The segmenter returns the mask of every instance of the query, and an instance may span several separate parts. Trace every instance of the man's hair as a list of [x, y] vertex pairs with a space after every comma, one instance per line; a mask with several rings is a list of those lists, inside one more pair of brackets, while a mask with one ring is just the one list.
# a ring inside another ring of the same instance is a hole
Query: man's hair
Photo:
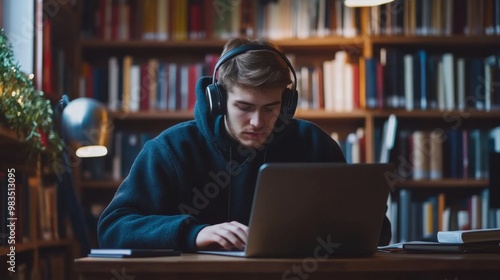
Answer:
[[[219, 76], [218, 81], [227, 91], [231, 90], [234, 86], [244, 87], [267, 88], [285, 88], [292, 83], [290, 76], [290, 70], [287, 64], [279, 54], [269, 50], [251, 50], [237, 56], [222, 64], [218, 72]], [[222, 55], [229, 51], [238, 47], [249, 45], [267, 45], [281, 51], [277, 45], [267, 40], [251, 40], [244, 38], [236, 38], [228, 41], [224, 47]]]

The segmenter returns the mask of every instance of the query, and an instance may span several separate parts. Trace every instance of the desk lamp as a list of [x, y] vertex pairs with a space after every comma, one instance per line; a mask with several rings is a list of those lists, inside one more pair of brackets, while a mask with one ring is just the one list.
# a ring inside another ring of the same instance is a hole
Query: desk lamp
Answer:
[[106, 155], [110, 143], [111, 127], [106, 108], [96, 100], [89, 98], [78, 98], [70, 102], [67, 95], [63, 95], [56, 107], [54, 111], [59, 132], [66, 146], [62, 153], [62, 159], [63, 169], [58, 174], [58, 185], [60, 192], [61, 202], [66, 209], [70, 217], [74, 233], [80, 244], [80, 252], [84, 257], [90, 252], [89, 237], [84, 214], [79, 200], [76, 195], [76, 191], [72, 173], [74, 162], [70, 162], [68, 158], [68, 153], [69, 149], [74, 149], [75, 153], [78, 157], [97, 157]]
[[95, 99], [82, 97], [69, 102], [68, 96], [64, 95], [61, 102], [63, 102], [62, 121], [63, 136], [67, 144], [74, 148], [77, 156], [81, 158], [96, 157], [104, 156], [107, 154], [110, 141], [111, 127], [106, 108]]

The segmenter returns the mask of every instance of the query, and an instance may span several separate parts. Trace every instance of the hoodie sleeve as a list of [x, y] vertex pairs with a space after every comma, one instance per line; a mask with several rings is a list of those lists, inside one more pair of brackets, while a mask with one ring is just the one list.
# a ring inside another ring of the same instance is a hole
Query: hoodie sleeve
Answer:
[[137, 157], [126, 179], [121, 184], [112, 200], [100, 217], [98, 224], [98, 234], [100, 246], [106, 248], [169, 248], [186, 251], [191, 251], [195, 249], [195, 240], [198, 233], [205, 225], [200, 224], [195, 218], [189, 215], [181, 214], [178, 205], [180, 205], [178, 189], [178, 173], [175, 166], [170, 158], [167, 147], [155, 139], [146, 143], [146, 144]]

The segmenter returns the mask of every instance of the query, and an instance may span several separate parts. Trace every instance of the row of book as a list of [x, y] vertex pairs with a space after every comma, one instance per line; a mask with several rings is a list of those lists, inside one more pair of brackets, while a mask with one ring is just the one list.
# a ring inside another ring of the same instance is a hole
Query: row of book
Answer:
[[369, 34], [374, 35], [397, 35], [430, 36], [469, 35], [500, 35], [500, 0], [394, 0], [396, 1], [383, 5], [370, 7], [370, 24], [368, 30]]
[[[390, 153], [390, 160], [395, 166], [400, 167], [399, 171], [401, 178], [416, 180], [436, 180], [445, 178], [468, 179], [487, 179], [489, 176], [489, 161], [491, 154], [500, 152], [500, 126], [492, 129], [453, 129], [445, 130], [441, 129], [429, 130], [416, 130], [402, 129], [397, 132], [395, 139], [395, 145], [393, 149]], [[377, 147], [381, 145], [376, 143]], [[381, 140], [376, 139], [376, 142]]]
[[[106, 157], [96, 158], [82, 159], [82, 177], [88, 180], [112, 180], [119, 181], [126, 177], [135, 159], [146, 142], [154, 137], [154, 134], [147, 132], [123, 131], [116, 131], [113, 136], [114, 138], [110, 153]], [[359, 163], [366, 162], [365, 129], [361, 127], [348, 134], [346, 138], [340, 138], [338, 133], [334, 132], [331, 133], [332, 137], [338, 142], [345, 155], [347, 163]]]
[[[44, 186], [39, 186], [38, 180], [25, 174], [20, 173], [16, 173], [15, 187], [9, 186], [8, 177], [3, 172], [0, 175], [0, 223], [1, 227], [0, 236], [0, 246], [6, 246], [33, 241], [33, 237], [39, 240], [59, 240], [65, 228], [60, 220], [61, 214], [58, 210], [58, 199], [57, 188], [55, 184], [41, 184]], [[38, 236], [33, 235], [31, 224], [35, 220]], [[8, 227], [11, 221], [15, 223], [15, 227]], [[8, 238], [13, 235], [16, 239], [13, 241]], [[37, 206], [34, 212], [32, 210], [33, 204]], [[34, 213], [37, 217], [32, 217]]]
[[[332, 60], [326, 60], [320, 65], [297, 66], [299, 99], [298, 108], [303, 109], [324, 109], [330, 111], [351, 111], [355, 109], [372, 109], [395, 108], [409, 110], [478, 110], [487, 111], [500, 110], [500, 54], [483, 57], [475, 55], [466, 57], [456, 55], [452, 53], [435, 53], [428, 50], [421, 49], [415, 52], [408, 52], [395, 48], [382, 48], [379, 57], [373, 58], [362, 57], [354, 61], [348, 55], [348, 51], [336, 51]], [[293, 54], [288, 55], [293, 58]]]
[[237, 36], [280, 38], [305, 38], [317, 36], [341, 36], [352, 37], [360, 34], [360, 9], [343, 6], [343, 0], [287, 0], [273, 1], [205, 0], [111, 0], [93, 0], [84, 2], [84, 22], [83, 35], [87, 38], [98, 38], [104, 40], [157, 40], [164, 41], [169, 40], [224, 39]]
[[[6, 170], [2, 170], [0, 174], [0, 246], [15, 246], [20, 243], [27, 242], [32, 239], [30, 223], [30, 219], [31, 215], [30, 210], [30, 199], [32, 199], [32, 189], [29, 184], [29, 177], [26, 175], [18, 172], [14, 173], [6, 173]], [[11, 179], [9, 183], [9, 178]]]
[[[118, 131], [113, 135], [114, 139], [110, 154], [105, 157], [100, 158], [82, 159], [82, 176], [88, 180], [114, 180], [119, 181], [126, 177], [134, 160], [146, 142], [154, 137], [153, 133], [126, 131]], [[359, 128], [348, 135], [346, 139], [340, 139], [338, 133], [333, 132], [332, 137], [338, 142], [345, 154], [348, 163], [355, 163], [366, 162], [366, 156], [364, 128]]]
[[[461, 130], [453, 129], [447, 130], [437, 129], [430, 131], [401, 129], [395, 136], [395, 146], [389, 153], [388, 160], [398, 167], [398, 176], [403, 179], [420, 180], [439, 180], [445, 178], [468, 179], [487, 179], [489, 175], [489, 160], [491, 153], [500, 152], [500, 126], [490, 130], [483, 129]], [[345, 138], [341, 138], [337, 132], [331, 132], [332, 138], [336, 140], [344, 153], [347, 163], [366, 163], [366, 140], [364, 128], [361, 127], [347, 134]], [[377, 127], [375, 139], [375, 159], [379, 161], [384, 146], [381, 136], [381, 128]]]
[[[235, 36], [266, 37], [273, 39], [336, 36], [352, 37], [360, 34], [360, 9], [345, 7], [342, 0], [288, 0], [266, 1], [206, 0], [105, 0], [101, 1], [93, 0], [84, 2], [84, 36], [88, 38], [99, 38], [105, 40], [150, 40], [223, 39]], [[400, 35], [433, 36], [460, 34], [467, 35], [500, 35], [500, 0], [397, 0], [388, 4], [370, 7], [368, 33], [372, 35]]]
[[[399, 176], [406, 180], [437, 180], [445, 178], [467, 179], [487, 179], [489, 175], [489, 158], [491, 153], [500, 152], [500, 126], [490, 130], [482, 129], [451, 129], [447, 130], [437, 129], [433, 131], [401, 129], [396, 135], [394, 140], [395, 144], [391, 151], [388, 160], [398, 167]], [[125, 178], [133, 162], [145, 143], [154, 137], [153, 133], [124, 131], [117, 131], [114, 135], [113, 146], [110, 153], [107, 157], [94, 159], [84, 159], [83, 164], [83, 176], [88, 179], [97, 180], [109, 179], [118, 180]], [[338, 142], [348, 163], [361, 163], [366, 162], [366, 140], [364, 128], [360, 127], [342, 139], [336, 131], [331, 133], [333, 139]], [[382, 147], [380, 133], [376, 133], [375, 141], [376, 159], [380, 158]]]
[[[388, 210], [387, 215], [391, 222], [392, 230], [392, 239], [391, 243], [411, 241], [412, 240], [434, 240], [438, 231], [464, 230], [490, 228], [495, 228], [500, 227], [500, 208], [490, 207], [490, 189], [487, 188], [476, 193], [468, 194], [463, 194], [458, 199], [455, 191], [452, 197], [445, 192], [441, 192], [437, 194], [422, 196], [420, 190], [405, 189], [401, 189], [395, 194], [391, 194], [388, 203]], [[453, 200], [448, 198], [453, 197]]]
[[383, 97], [387, 107], [404, 108], [408, 110], [418, 109], [459, 110], [483, 110], [487, 111], [500, 109], [500, 90], [498, 82], [500, 78], [500, 54], [484, 55], [473, 54], [466, 56], [460, 56], [450, 52], [438, 53], [422, 49], [412, 53], [395, 48], [383, 48], [380, 53], [380, 57], [377, 63], [383, 64]]
[[48, 17], [43, 19], [43, 36], [41, 52], [42, 64], [42, 71], [38, 75], [42, 78], [33, 80], [37, 83], [35, 87], [43, 91], [45, 97], [55, 102], [64, 93], [73, 92], [73, 83], [74, 71], [68, 61], [68, 53], [73, 53], [59, 45], [60, 43], [58, 36], [60, 34], [64, 34], [52, 18]]
[[106, 157], [82, 159], [82, 178], [89, 180], [111, 180], [120, 181], [127, 176], [134, 161], [146, 142], [156, 136], [149, 132], [123, 131], [116, 131], [113, 136], [113, 143], [109, 153]]
[[152, 58], [146, 61], [137, 61], [131, 56], [109, 58], [107, 66], [101, 67], [84, 63], [80, 80], [79, 95], [96, 99], [108, 105], [110, 110], [128, 111], [132, 112], [154, 110], [190, 110], [194, 108], [195, 98], [195, 85], [200, 77], [210, 75], [220, 55], [209, 55], [205, 57], [205, 62], [186, 64], [167, 62]]
[[[337, 51], [332, 60], [326, 60], [320, 65], [296, 66], [297, 84], [299, 95], [298, 109], [307, 109], [337, 111], [351, 111], [355, 109], [365, 109], [400, 108], [408, 110], [482, 110], [487, 111], [500, 110], [500, 54], [483, 57], [459, 57], [451, 53], [431, 53], [425, 50], [420, 50], [414, 53], [406, 53], [398, 49], [381, 49], [380, 58], [361, 58], [353, 62], [348, 56], [347, 51]], [[204, 62], [190, 63], [176, 63], [153, 58], [144, 61], [128, 55], [123, 57], [110, 57], [106, 66], [95, 66], [84, 62], [80, 84], [80, 95], [94, 98], [109, 105], [110, 110], [136, 111], [159, 110], [191, 110], [195, 102], [195, 84], [201, 76], [211, 76], [219, 55], [215, 54], [206, 54]], [[295, 54], [288, 54], [293, 64]]]
[[349, 132], [345, 138], [341, 138], [338, 132], [332, 132], [331, 136], [339, 145], [344, 154], [347, 163], [365, 163], [367, 155], [366, 154], [366, 139], [365, 130], [363, 127], [358, 127], [355, 131]]

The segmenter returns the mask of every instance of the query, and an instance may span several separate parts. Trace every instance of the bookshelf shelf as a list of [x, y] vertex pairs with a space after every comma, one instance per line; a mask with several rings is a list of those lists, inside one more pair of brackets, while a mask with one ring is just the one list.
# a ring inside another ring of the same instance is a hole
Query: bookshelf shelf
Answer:
[[[38, 247], [36, 243], [30, 242], [24, 242], [15, 245], [16, 251], [16, 253], [21, 253], [33, 251], [37, 249]], [[10, 252], [10, 248], [7, 246], [3, 246], [1, 247], [0, 248], [0, 256], [4, 256]]]
[[460, 117], [464, 119], [492, 119], [496, 120], [500, 119], [500, 111], [489, 111], [467, 110], [460, 111], [456, 110], [441, 111], [439, 110], [417, 110], [409, 111], [405, 110], [389, 109], [382, 110], [374, 110], [369, 112], [373, 117], [378, 118], [385, 118], [394, 113], [398, 118], [419, 119], [444, 119], [453, 116]]
[[[42, 241], [15, 243], [15, 249], [16, 253], [20, 253], [37, 250], [46, 249], [51, 249], [59, 247], [63, 247], [66, 248], [71, 245], [73, 241], [70, 239], [65, 239], [61, 240], [56, 240]], [[9, 246], [2, 246], [0, 249], [0, 256], [8, 254], [10, 250]]]
[[406, 45], [422, 47], [429, 46], [452, 47], [456, 47], [457, 45], [464, 46], [472, 46], [476, 47], [481, 46], [488, 46], [500, 44], [500, 36], [474, 35], [469, 36], [461, 35], [453, 35], [451, 36], [372, 36], [367, 39], [372, 45], [384, 45], [388, 46], [395, 45]]
[[3, 127], [0, 126], [0, 143], [9, 142], [9, 143], [13, 143], [17, 141], [17, 135], [15, 131], [7, 128]]
[[[161, 49], [166, 51], [177, 50], [181, 49], [186, 50], [199, 51], [200, 49], [207, 50], [215, 50], [220, 51], [227, 40], [211, 39], [186, 40], [178, 41], [172, 40], [166, 41], [150, 40], [152, 41], [138, 40], [114, 40], [86, 39], [81, 41], [81, 47], [83, 51], [90, 51], [94, 52], [107, 51], [111, 49], [116, 49], [120, 50], [125, 49]], [[339, 37], [320, 37], [316, 38], [298, 39], [286, 39], [272, 40], [286, 50], [294, 50], [301, 49], [305, 47], [309, 50], [325, 49], [330, 50], [334, 48], [349, 46], [361, 48], [365, 40], [360, 37], [351, 38]]]
[[364, 119], [371, 115], [369, 111], [362, 110], [358, 110], [346, 112], [347, 111], [341, 112], [332, 111], [318, 110], [297, 110], [295, 117], [300, 118], [311, 120], [322, 119], [336, 119], [340, 120], [345, 119]]
[[112, 117], [114, 121], [141, 120], [177, 120], [179, 121], [191, 119], [193, 118], [193, 111], [170, 111], [152, 110], [149, 111], [129, 112], [118, 111], [114, 111], [110, 112], [110, 116]]
[[403, 188], [434, 189], [455, 189], [462, 188], [483, 189], [488, 187], [488, 180], [470, 179], [442, 179], [440, 180], [406, 180], [395, 185], [395, 187], [399, 189]]
[[[193, 118], [193, 113], [191, 110], [183, 111], [173, 111], [152, 110], [148, 111], [129, 112], [115, 111], [110, 112], [111, 117], [116, 121], [137, 120], [169, 119], [174, 120], [185, 120]], [[320, 110], [297, 110], [295, 116], [299, 118], [310, 119], [340, 119], [338, 120], [347, 119], [364, 119], [372, 114], [372, 112], [364, 110], [358, 110], [346, 112], [340, 112]], [[385, 117], [389, 115], [384, 112], [380, 112], [378, 115]]]

